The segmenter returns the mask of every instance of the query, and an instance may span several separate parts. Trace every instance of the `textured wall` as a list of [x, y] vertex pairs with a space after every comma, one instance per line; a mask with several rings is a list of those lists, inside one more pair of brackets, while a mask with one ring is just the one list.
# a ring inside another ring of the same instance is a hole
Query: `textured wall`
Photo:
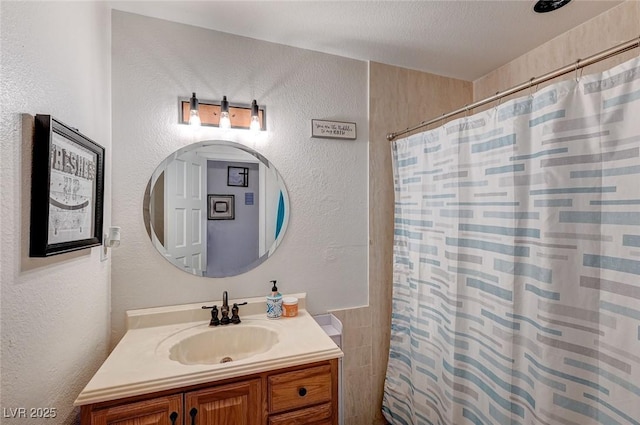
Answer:
[[[112, 281], [113, 343], [124, 333], [124, 312], [128, 309], [220, 299], [223, 290], [228, 290], [231, 298], [266, 295], [269, 291], [268, 280], [277, 279], [282, 293], [307, 292], [309, 310], [319, 314], [327, 309], [367, 305], [367, 151], [368, 139], [367, 116], [367, 66], [365, 62], [274, 44], [132, 14], [114, 11], [112, 16], [113, 50], [113, 223], [122, 227], [122, 245], [113, 252]], [[220, 100], [226, 94], [230, 102], [249, 103], [254, 98], [267, 107], [267, 133], [256, 142], [256, 149], [274, 163], [287, 185], [291, 204], [291, 216], [284, 240], [272, 257], [255, 269], [239, 276], [217, 279], [195, 277], [181, 271], [164, 260], [150, 244], [142, 220], [142, 202], [145, 186], [157, 164], [177, 148], [198, 140], [223, 138], [252, 146], [254, 142], [246, 131], [221, 132], [218, 128], [203, 128], [195, 135], [190, 127], [177, 125], [177, 100], [179, 96], [189, 96], [194, 90], [200, 99]], [[311, 118], [357, 122], [358, 138], [354, 141], [310, 138]]]
[[[110, 161], [111, 130], [110, 107], [110, 14], [104, 3], [1, 2], [1, 75], [0, 79], [2, 114], [0, 130], [2, 199], [1, 221], [1, 324], [2, 328], [1, 391], [2, 408], [56, 408], [56, 419], [2, 418], [5, 424], [70, 424], [76, 421], [77, 412], [73, 407], [73, 401], [105, 358], [108, 352], [110, 291], [109, 286], [109, 262], [100, 262], [99, 247], [42, 259], [28, 258], [31, 152], [31, 117], [23, 130], [21, 114], [50, 114], [73, 126], [106, 148], [107, 167]], [[105, 225], [110, 224], [110, 174], [107, 168], [105, 202]]]

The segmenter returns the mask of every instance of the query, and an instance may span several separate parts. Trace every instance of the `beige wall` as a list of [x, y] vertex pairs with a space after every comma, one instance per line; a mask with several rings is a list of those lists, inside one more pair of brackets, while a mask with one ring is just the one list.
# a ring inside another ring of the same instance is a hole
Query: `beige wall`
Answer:
[[343, 322], [345, 421], [349, 425], [366, 425], [384, 423], [380, 410], [389, 347], [392, 291], [392, 263], [394, 199], [390, 144], [385, 134], [409, 127], [429, 117], [437, 116], [470, 102], [472, 95], [472, 83], [377, 63], [370, 63], [369, 172], [369, 307], [334, 312]]
[[[640, 35], [640, 0], [628, 1], [613, 9], [539, 47], [472, 83], [433, 75], [377, 63], [370, 63], [369, 187], [369, 307], [334, 312], [343, 322], [344, 348], [345, 423], [351, 425], [382, 424], [381, 405], [389, 343], [392, 287], [393, 207], [394, 199], [390, 147], [385, 137], [388, 132], [397, 131], [479, 100], [575, 61]], [[639, 54], [638, 49], [584, 69], [585, 74], [609, 68]], [[576, 77], [567, 74], [564, 79]]]
[[[580, 58], [585, 58], [619, 44], [640, 36], [640, 0], [629, 0], [581, 25], [574, 28], [486, 75], [474, 81], [474, 102], [524, 82], [575, 62]], [[638, 48], [582, 69], [584, 75], [605, 70], [639, 55]], [[563, 80], [575, 78], [575, 74], [571, 73], [557, 78]], [[511, 95], [517, 97], [522, 96], [523, 92]]]

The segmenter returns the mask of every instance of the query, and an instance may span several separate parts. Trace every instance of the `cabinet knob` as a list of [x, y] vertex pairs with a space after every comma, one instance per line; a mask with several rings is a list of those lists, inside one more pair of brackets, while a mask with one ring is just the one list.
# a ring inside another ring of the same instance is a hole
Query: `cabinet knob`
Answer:
[[189, 414], [191, 417], [191, 425], [196, 425], [196, 417], [198, 412], [197, 408], [193, 407], [189, 412]]
[[171, 413], [169, 417], [171, 421], [171, 425], [176, 425], [176, 421], [178, 417], [178, 413], [174, 411], [174, 412]]
[[302, 387], [300, 389], [299, 387], [298, 393], [300, 397], [304, 397], [307, 393], [307, 392], [306, 388]]

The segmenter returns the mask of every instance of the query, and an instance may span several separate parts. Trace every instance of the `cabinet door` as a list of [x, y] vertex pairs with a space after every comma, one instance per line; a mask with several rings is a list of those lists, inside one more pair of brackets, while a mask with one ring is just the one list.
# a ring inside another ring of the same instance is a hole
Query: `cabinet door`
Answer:
[[91, 425], [182, 425], [182, 395], [174, 395], [144, 401], [131, 403], [109, 408], [98, 410], [91, 412]]
[[219, 386], [209, 389], [185, 393], [185, 425], [262, 425], [263, 411], [261, 400], [261, 379], [254, 379], [237, 383]]

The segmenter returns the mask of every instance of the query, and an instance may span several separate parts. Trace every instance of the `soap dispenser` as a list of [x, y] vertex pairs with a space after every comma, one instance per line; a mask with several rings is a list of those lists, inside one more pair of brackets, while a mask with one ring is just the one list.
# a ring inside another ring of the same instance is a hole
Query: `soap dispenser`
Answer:
[[272, 319], [279, 319], [282, 315], [282, 295], [278, 291], [276, 284], [276, 280], [272, 280], [271, 283], [272, 284], [271, 295], [267, 296], [266, 300], [267, 314], [267, 318]]

